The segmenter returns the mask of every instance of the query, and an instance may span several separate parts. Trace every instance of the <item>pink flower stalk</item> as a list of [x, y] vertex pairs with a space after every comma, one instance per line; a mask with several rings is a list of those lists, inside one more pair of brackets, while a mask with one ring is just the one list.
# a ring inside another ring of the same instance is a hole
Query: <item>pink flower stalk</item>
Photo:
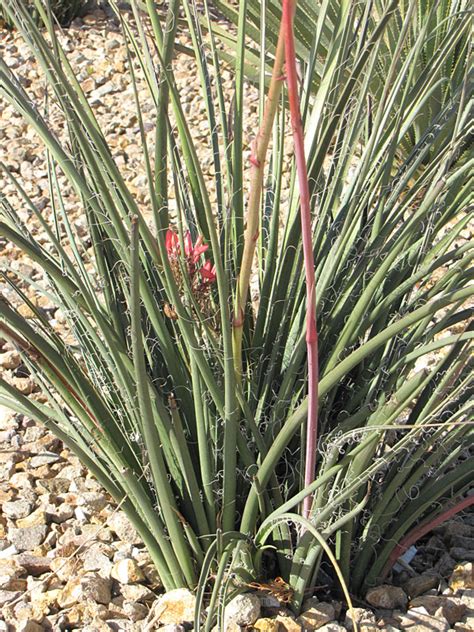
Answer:
[[[294, 37], [294, 16], [297, 0], [283, 0], [283, 7], [282, 20], [284, 29], [285, 47], [285, 65], [291, 121], [295, 150], [295, 156], [299, 186], [302, 235], [305, 269], [307, 302], [306, 327], [306, 336], [308, 360], [308, 417], [306, 431], [306, 447], [304, 485], [308, 486], [315, 480], [316, 458], [318, 439], [318, 390], [319, 374], [318, 351], [318, 334], [316, 321], [315, 268], [313, 253], [310, 201], [307, 170], [304, 147], [304, 137], [298, 92], [298, 78]], [[308, 495], [303, 502], [303, 514], [304, 518], [309, 518], [312, 502], [312, 496]]]

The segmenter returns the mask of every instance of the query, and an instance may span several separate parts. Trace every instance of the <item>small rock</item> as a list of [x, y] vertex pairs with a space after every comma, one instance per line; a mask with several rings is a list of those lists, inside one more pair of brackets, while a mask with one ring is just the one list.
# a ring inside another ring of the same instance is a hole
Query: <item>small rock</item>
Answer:
[[21, 358], [19, 354], [15, 351], [9, 351], [0, 354], [0, 367], [7, 370], [13, 370], [17, 368], [21, 363]]
[[[0, 559], [0, 590], [5, 591], [13, 591], [24, 590], [26, 582], [22, 577], [25, 573], [24, 568], [16, 561], [12, 559]], [[22, 584], [18, 583], [20, 579]]]
[[74, 577], [70, 579], [62, 591], [58, 599], [59, 607], [66, 608], [72, 606], [87, 599], [91, 599], [96, 602], [102, 604], [109, 604], [111, 597], [111, 585], [110, 581], [103, 578], [96, 574], [87, 574], [80, 577]]
[[141, 621], [146, 618], [150, 610], [145, 606], [143, 604], [124, 601], [123, 608], [124, 612], [130, 620], [134, 622]]
[[83, 91], [87, 94], [92, 92], [96, 87], [96, 83], [94, 78], [93, 77], [89, 77], [83, 81], [81, 85]]
[[39, 490], [51, 493], [57, 495], [66, 493], [69, 490], [70, 482], [68, 479], [59, 477], [48, 479], [39, 479], [36, 481], [36, 485]]
[[336, 622], [330, 622], [326, 624], [325, 624], [319, 628], [318, 628], [320, 632], [345, 632], [345, 627]]
[[472, 632], [474, 629], [474, 617], [466, 617], [466, 618], [463, 622], [459, 622], [455, 624], [454, 629], [457, 632]]
[[363, 625], [374, 624], [376, 623], [376, 618], [372, 611], [367, 609], [359, 608], [353, 608], [352, 614], [348, 611], [346, 615], [344, 623], [347, 630], [353, 630], [353, 617], [355, 618], [356, 622], [359, 627]]
[[68, 627], [80, 627], [84, 624], [98, 623], [97, 631], [104, 629], [103, 624], [108, 615], [108, 609], [105, 605], [97, 603], [89, 598], [74, 605], [68, 609], [66, 614], [68, 623]]
[[43, 593], [39, 593], [31, 592], [31, 600], [33, 604], [38, 606], [45, 614], [49, 614], [50, 610], [58, 608], [58, 600], [61, 590], [59, 589], [53, 589], [47, 591]]
[[9, 545], [8, 541], [6, 540], [1, 540], [0, 543], [1, 543], [0, 552], [0, 559], [8, 559], [12, 556], [18, 553], [18, 552], [14, 545]]
[[456, 562], [446, 551], [438, 560], [435, 566], [435, 570], [439, 573], [441, 577], [446, 577], [452, 574], [453, 570], [456, 566]]
[[30, 489], [33, 487], [34, 479], [29, 472], [20, 471], [15, 473], [11, 478], [9, 482], [10, 482], [11, 486], [17, 489]]
[[15, 449], [5, 449], [0, 452], [0, 463], [16, 464], [24, 459], [24, 455]]
[[458, 561], [463, 561], [474, 562], [474, 549], [469, 549], [462, 547], [452, 547], [449, 549], [449, 553], [452, 558]]
[[47, 520], [46, 513], [42, 507], [40, 507], [24, 518], [21, 518], [16, 521], [16, 527], [22, 529], [34, 527], [47, 524]]
[[66, 503], [62, 503], [57, 507], [52, 507], [48, 509], [47, 514], [48, 519], [56, 524], [60, 524], [70, 519], [74, 516], [74, 508], [70, 504]]
[[78, 505], [86, 512], [90, 514], [97, 513], [101, 511], [108, 503], [106, 496], [102, 493], [94, 492], [84, 492], [78, 499]]
[[62, 581], [66, 582], [77, 574], [78, 566], [78, 562], [75, 558], [59, 557], [54, 557], [50, 562], [50, 567], [51, 571], [55, 573], [58, 578]]
[[132, 557], [133, 546], [124, 542], [119, 542], [115, 545], [116, 550], [113, 556], [113, 562], [117, 562], [121, 560], [128, 559]]
[[281, 606], [281, 602], [277, 598], [270, 594], [267, 594], [263, 592], [259, 592], [258, 594], [261, 604], [262, 610], [270, 611], [270, 615], [274, 613], [271, 611], [276, 611], [280, 610]]
[[27, 377], [15, 377], [11, 379], [11, 384], [22, 394], [26, 395], [30, 395], [35, 389], [35, 383], [31, 378]]
[[102, 104], [102, 98], [116, 91], [115, 86], [111, 83], [107, 83], [95, 89], [90, 93], [91, 101], [90, 100], [91, 105], [97, 105]]
[[279, 632], [279, 626], [280, 628], [279, 622], [274, 619], [270, 618], [259, 618], [252, 626], [254, 630], [258, 630], [261, 632]]
[[87, 513], [80, 507], [76, 507], [74, 510], [74, 515], [77, 521], [82, 523], [86, 523], [88, 519], [89, 513], [88, 511]]
[[81, 632], [110, 632], [111, 628], [106, 622], [100, 619], [94, 618], [90, 624], [81, 627]]
[[474, 566], [472, 562], [467, 562], [463, 564], [460, 564], [455, 567], [450, 579], [449, 584], [450, 588], [455, 592], [459, 590], [474, 589]]
[[110, 560], [111, 555], [113, 555], [113, 548], [107, 544], [100, 542], [92, 544], [82, 556], [84, 570], [91, 571], [98, 571], [101, 576], [107, 578], [111, 577], [112, 563]]
[[[67, 465], [61, 469], [61, 477], [69, 481], [71, 486], [76, 479], [80, 480], [83, 475], [85, 475], [85, 471], [81, 465], [78, 463], [76, 464], [71, 464]], [[69, 491], [73, 491], [72, 489]]]
[[448, 621], [443, 617], [435, 617], [430, 615], [423, 607], [408, 610], [408, 612], [400, 618], [400, 625], [402, 629], [412, 632], [448, 632], [450, 628]]
[[25, 500], [14, 500], [16, 501], [4, 502], [2, 506], [2, 511], [5, 516], [11, 519], [16, 520], [19, 518], [24, 518], [30, 514], [33, 508], [32, 503]]
[[[187, 589], [181, 588], [172, 590], [160, 597], [154, 606], [153, 613], [153, 618], [161, 624], [191, 624], [194, 620], [194, 613], [196, 601], [196, 596]], [[123, 590], [122, 594], [126, 596]]]
[[451, 625], [461, 620], [467, 609], [467, 607], [460, 598], [450, 597], [442, 595], [423, 595], [410, 601], [410, 609], [421, 607], [424, 607], [429, 614], [446, 618]]
[[162, 586], [161, 578], [159, 577], [158, 572], [155, 566], [151, 563], [146, 563], [141, 565], [141, 569], [144, 574], [146, 579], [154, 588], [158, 588]]
[[136, 602], [150, 602], [156, 599], [156, 594], [151, 590], [147, 587], [139, 584], [135, 585], [130, 585], [124, 584], [120, 586], [120, 591], [123, 596], [127, 601]]
[[25, 528], [14, 528], [9, 530], [8, 534], [8, 538], [12, 545], [14, 545], [18, 552], [31, 551], [41, 545], [45, 539], [47, 534], [48, 528], [44, 523], [36, 526]]
[[113, 565], [112, 564], [108, 557], [102, 554], [97, 554], [94, 556], [91, 555], [84, 559], [83, 569], [87, 571], [97, 571], [100, 576], [107, 579], [111, 577], [111, 573]]
[[17, 428], [18, 424], [15, 420], [15, 416], [16, 416], [15, 412], [8, 408], [3, 405], [0, 405], [0, 430], [8, 430], [11, 428]]
[[453, 520], [448, 522], [445, 524], [440, 526], [439, 529], [443, 535], [446, 540], [451, 541], [452, 538], [456, 536], [461, 536], [472, 537], [474, 533], [473, 527], [463, 521], [457, 521]]
[[135, 560], [131, 559], [122, 559], [115, 563], [111, 571], [111, 576], [122, 584], [133, 584], [144, 580], [144, 575]]
[[[28, 620], [43, 621], [43, 618], [51, 613], [51, 610], [58, 610], [58, 603], [57, 601], [60, 591], [59, 589], [55, 589], [51, 590], [44, 592], [33, 591], [29, 593], [31, 602], [26, 606], [29, 606], [16, 615], [21, 616], [23, 619]], [[41, 586], [37, 589], [40, 590]]]
[[461, 601], [466, 607], [469, 615], [474, 615], [474, 589], [470, 589], [462, 591], [461, 596]]
[[[474, 551], [474, 538], [466, 535], [455, 535], [451, 537], [451, 541], [450, 543], [452, 547], [458, 547], [466, 549], [470, 551]], [[473, 527], [468, 527], [471, 529]]]
[[111, 40], [106, 41], [105, 46], [106, 50], [109, 51], [116, 50], [114, 49], [120, 48], [121, 45], [119, 41], [115, 39], [111, 39]]
[[258, 596], [253, 593], [244, 593], [246, 594], [241, 594], [232, 599], [225, 608], [224, 615], [225, 626], [233, 624], [243, 626], [251, 626], [259, 617], [261, 609], [261, 604]]
[[137, 532], [123, 512], [117, 511], [108, 518], [107, 523], [113, 532], [123, 541], [132, 544], [141, 544], [141, 539]]
[[35, 456], [30, 459], [29, 466], [32, 470], [33, 469], [39, 468], [45, 465], [50, 465], [61, 461], [61, 457], [57, 454], [52, 452], [47, 452]]
[[139, 630], [134, 622], [123, 619], [107, 619], [106, 622], [110, 629], [116, 632], [139, 632]]
[[402, 608], [403, 609], [406, 607], [408, 599], [404, 591], [399, 587], [384, 584], [370, 589], [369, 590], [366, 595], [366, 599], [369, 604], [377, 608], [390, 609]]
[[430, 574], [423, 574], [410, 578], [404, 585], [404, 589], [407, 595], [412, 599], [438, 586], [440, 579], [436, 575]]
[[0, 608], [4, 606], [6, 604], [19, 598], [22, 594], [22, 592], [18, 591], [17, 591], [0, 590]]
[[30, 620], [31, 621], [21, 621], [17, 624], [16, 628], [16, 632], [43, 632], [44, 628], [39, 624], [35, 622]]
[[297, 620], [301, 624], [304, 629], [309, 631], [318, 629], [334, 620], [335, 616], [335, 611], [332, 604], [323, 602], [319, 603], [315, 602], [307, 609], [305, 609]]
[[290, 617], [278, 615], [275, 620], [280, 624], [279, 632], [301, 632], [303, 629], [301, 625], [296, 621]]

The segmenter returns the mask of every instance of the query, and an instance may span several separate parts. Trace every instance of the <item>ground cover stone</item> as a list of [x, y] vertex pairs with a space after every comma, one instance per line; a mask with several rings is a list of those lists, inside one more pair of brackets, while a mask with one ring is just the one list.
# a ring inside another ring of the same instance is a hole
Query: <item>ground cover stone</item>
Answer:
[[374, 607], [387, 609], [404, 608], [408, 601], [406, 593], [400, 587], [384, 584], [370, 589], [369, 590], [366, 595], [367, 602]]
[[237, 596], [229, 602], [229, 604], [225, 607], [224, 618], [225, 625], [251, 626], [259, 617], [261, 610], [261, 604], [258, 596], [253, 593], [246, 593]]

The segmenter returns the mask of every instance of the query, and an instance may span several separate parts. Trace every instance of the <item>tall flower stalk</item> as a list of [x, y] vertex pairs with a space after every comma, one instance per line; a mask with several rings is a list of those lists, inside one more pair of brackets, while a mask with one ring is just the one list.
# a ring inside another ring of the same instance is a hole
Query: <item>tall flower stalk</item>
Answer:
[[[298, 80], [293, 22], [297, 4], [296, 0], [283, 0], [282, 26], [284, 31], [285, 53], [285, 65], [288, 88], [288, 96], [294, 144], [296, 165], [299, 187], [301, 226], [303, 248], [306, 290], [306, 335], [308, 374], [308, 407], [306, 431], [306, 440], [304, 486], [308, 486], [313, 482], [315, 475], [318, 437], [318, 408], [319, 404], [318, 391], [319, 372], [318, 349], [318, 336], [316, 320], [316, 299], [315, 272], [313, 250], [313, 238], [310, 203], [310, 197], [304, 143], [304, 134], [301, 116], [298, 92]], [[310, 512], [312, 500], [311, 496], [307, 496], [303, 503], [303, 516], [308, 517]]]
[[259, 235], [259, 225], [261, 213], [261, 203], [265, 166], [265, 162], [275, 117], [277, 112], [283, 77], [282, 73], [285, 51], [283, 23], [280, 30], [270, 84], [264, 110], [263, 118], [259, 130], [252, 143], [250, 161], [251, 167], [248, 202], [242, 259], [237, 282], [233, 322], [233, 343], [234, 359], [237, 375], [241, 378], [242, 366], [242, 340], [246, 306], [256, 246]]

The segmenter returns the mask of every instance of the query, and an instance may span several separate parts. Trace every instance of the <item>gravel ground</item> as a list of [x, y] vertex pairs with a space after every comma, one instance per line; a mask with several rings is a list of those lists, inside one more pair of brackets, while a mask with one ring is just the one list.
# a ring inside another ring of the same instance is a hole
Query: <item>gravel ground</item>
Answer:
[[[160, 596], [160, 583], [140, 540], [122, 512], [68, 450], [54, 436], [28, 418], [0, 408], [0, 629], [33, 632], [40, 630], [175, 630], [190, 629], [195, 597], [187, 591], [176, 591]], [[474, 631], [474, 515], [470, 514], [444, 525], [421, 544], [414, 559], [386, 585], [371, 590], [356, 611], [362, 632], [408, 630], [413, 632]], [[149, 214], [149, 200], [146, 190], [133, 93], [130, 85], [126, 52], [119, 29], [102, 11], [96, 11], [66, 29], [60, 37], [128, 184], [145, 215]], [[261, 591], [240, 596], [226, 608], [227, 630], [253, 629], [270, 632], [320, 629], [325, 632], [352, 629], [342, 605], [323, 592], [305, 604], [304, 613], [296, 622], [268, 585]], [[48, 181], [43, 148], [32, 131], [9, 105], [0, 103], [0, 156], [47, 218], [50, 214]], [[174, 61], [178, 84], [200, 151], [210, 188], [213, 174], [205, 109], [196, 82], [197, 71], [193, 59], [178, 53]], [[7, 65], [19, 75], [25, 88], [37, 97], [44, 97], [44, 86], [33, 56], [17, 34], [1, 31], [0, 51]], [[14, 347], [0, 341], [0, 367], [3, 377], [34, 399], [41, 397]], [[43, 284], [42, 273], [4, 239], [0, 243], [0, 264]], [[60, 179], [66, 208], [79, 233], [86, 237], [86, 226], [73, 193], [64, 179]], [[25, 286], [26, 294], [40, 307], [62, 334], [65, 329], [65, 317], [46, 299]], [[247, 112], [245, 132], [246, 152], [256, 129], [257, 95], [252, 86], [246, 86]], [[139, 77], [139, 92], [147, 114], [146, 129], [152, 150], [154, 125], [153, 112], [144, 83]], [[17, 209], [20, 202], [13, 186], [0, 178], [0, 188]], [[53, 108], [50, 115], [55, 129], [64, 140], [64, 120]], [[232, 95], [232, 75], [225, 69], [226, 93]], [[22, 220], [32, 222], [29, 212], [20, 210]], [[41, 226], [35, 225], [36, 237], [42, 241]], [[186, 35], [179, 34], [180, 43], [189, 44]]]

